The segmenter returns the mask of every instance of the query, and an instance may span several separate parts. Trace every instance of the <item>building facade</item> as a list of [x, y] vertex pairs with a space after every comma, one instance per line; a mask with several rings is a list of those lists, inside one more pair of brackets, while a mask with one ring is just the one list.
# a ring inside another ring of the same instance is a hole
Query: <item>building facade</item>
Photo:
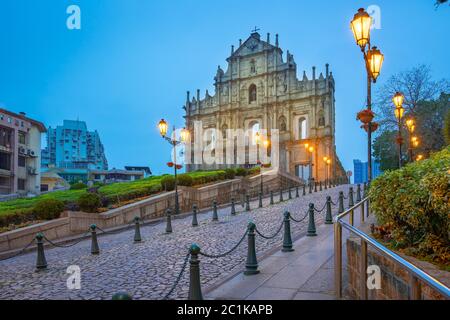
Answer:
[[35, 194], [40, 194], [40, 173], [41, 151], [41, 134], [47, 131], [45, 126], [40, 122], [27, 117], [23, 112], [17, 114], [4, 109], [0, 109], [0, 195], [20, 194], [23, 195], [28, 193]]
[[88, 181], [105, 183], [106, 184], [118, 182], [127, 182], [134, 181], [145, 178], [145, 172], [142, 170], [129, 170], [113, 169], [111, 170], [95, 170], [89, 171]]
[[[354, 183], [356, 184], [360, 183], [359, 184], [368, 182], [368, 162], [362, 162], [361, 160], [355, 159], [354, 161], [353, 159], [354, 167]], [[372, 178], [374, 179], [382, 173], [380, 169], [380, 164], [374, 160], [372, 160]]]
[[85, 121], [71, 120], [64, 120], [63, 125], [55, 128], [48, 127], [47, 138], [47, 147], [42, 152], [42, 167], [46, 168], [50, 168], [54, 167], [62, 169], [75, 170], [78, 176], [79, 172], [83, 173], [88, 170], [108, 170], [108, 163], [105, 154], [104, 148], [97, 131], [88, 131]]
[[[265, 129], [269, 138], [273, 129], [279, 129], [279, 169], [306, 180], [310, 178], [310, 171], [316, 182], [327, 178], [344, 177], [345, 173], [336, 153], [335, 142], [335, 81], [327, 63], [325, 67], [325, 74], [321, 73], [317, 76], [315, 67], [312, 68], [312, 74], [309, 79], [304, 70], [301, 80], [297, 79], [297, 65], [292, 54], [288, 50], [285, 56], [279, 45], [278, 35], [276, 35], [275, 43], [271, 45], [269, 33], [265, 42], [258, 32], [253, 32], [247, 40], [240, 43], [236, 51], [232, 45], [231, 54], [227, 59], [228, 65], [225, 72], [219, 65], [214, 81], [215, 93], [211, 96], [207, 90], [204, 97], [200, 98], [200, 89], [192, 100], [188, 91], [185, 107], [186, 113], [186, 126], [195, 136], [194, 121], [201, 121], [203, 130], [211, 128], [224, 132], [228, 129], [258, 130]], [[227, 164], [203, 164], [188, 165], [186, 170], [210, 169], [236, 166]], [[311, 155], [305, 147], [306, 144], [315, 148]], [[327, 165], [324, 157], [331, 159], [331, 163]]]

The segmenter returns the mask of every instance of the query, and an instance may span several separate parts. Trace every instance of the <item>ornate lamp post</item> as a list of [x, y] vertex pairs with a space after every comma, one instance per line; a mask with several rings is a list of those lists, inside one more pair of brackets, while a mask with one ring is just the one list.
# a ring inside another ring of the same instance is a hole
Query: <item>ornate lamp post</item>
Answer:
[[[412, 162], [413, 162], [413, 149], [414, 145], [416, 147], [418, 146], [418, 142], [417, 137], [412, 137], [412, 133], [413, 134], [415, 130], [415, 126], [414, 119], [410, 118], [406, 120], [406, 126], [408, 130], [409, 135], [408, 140], [409, 140], [408, 149], [409, 161]], [[413, 141], [413, 138], [415, 138], [415, 141]]]
[[175, 189], [175, 214], [179, 214], [179, 201], [177, 183], [177, 170], [182, 168], [182, 164], [177, 164], [176, 149], [177, 145], [186, 142], [189, 136], [189, 131], [184, 128], [181, 130], [180, 137], [180, 141], [176, 140], [175, 133], [175, 125], [173, 128], [173, 138], [167, 137], [168, 126], [167, 122], [162, 118], [158, 124], [159, 131], [163, 139], [164, 139], [168, 142], [173, 146], [174, 162], [169, 162], [168, 165], [170, 167], [174, 166]]
[[372, 102], [371, 101], [371, 86], [373, 80], [374, 84], [380, 73], [384, 58], [384, 55], [375, 46], [371, 48], [370, 39], [370, 30], [372, 23], [372, 19], [366, 11], [362, 8], [360, 8], [351, 22], [351, 27], [355, 39], [358, 46], [360, 46], [364, 58], [367, 75], [367, 108], [364, 112], [365, 119], [364, 124], [367, 125], [368, 141], [368, 179], [370, 184], [372, 177], [372, 157], [371, 134], [373, 130], [372, 121], [374, 115], [371, 109]]
[[394, 96], [392, 100], [394, 102], [395, 108], [394, 112], [396, 119], [397, 117], [398, 129], [397, 143], [399, 146], [399, 156], [398, 160], [399, 162], [399, 168], [401, 168], [402, 164], [402, 148], [403, 140], [401, 132], [402, 126], [402, 120], [404, 112], [404, 108], [402, 106], [404, 98], [403, 94], [399, 92], [397, 92]]
[[314, 180], [312, 167], [313, 165], [313, 158], [312, 158], [314, 150], [314, 147], [309, 145], [307, 142], [305, 145], [306, 150], [309, 152], [309, 179], [310, 185]]
[[416, 156], [416, 161], [421, 161], [423, 159], [423, 155], [421, 154], [420, 154]]
[[327, 185], [328, 181], [330, 175], [329, 174], [329, 170], [331, 162], [331, 159], [329, 157], [325, 156], [323, 159], [325, 163], [326, 167], [326, 177], [325, 182]]

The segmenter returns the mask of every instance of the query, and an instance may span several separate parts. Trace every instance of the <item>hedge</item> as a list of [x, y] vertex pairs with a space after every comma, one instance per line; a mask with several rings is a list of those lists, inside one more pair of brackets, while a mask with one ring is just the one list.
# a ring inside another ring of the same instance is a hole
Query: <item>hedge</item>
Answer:
[[373, 181], [369, 191], [371, 199], [371, 207], [375, 214], [379, 223], [389, 230], [390, 244], [394, 247], [418, 257], [441, 264], [449, 265], [450, 259], [450, 147], [432, 155], [429, 159], [407, 165], [401, 169], [387, 172]]

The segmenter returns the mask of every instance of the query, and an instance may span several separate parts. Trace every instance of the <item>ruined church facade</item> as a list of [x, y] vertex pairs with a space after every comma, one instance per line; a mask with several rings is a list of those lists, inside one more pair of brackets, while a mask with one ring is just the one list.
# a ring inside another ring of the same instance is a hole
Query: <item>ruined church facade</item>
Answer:
[[[310, 178], [319, 181], [340, 177], [346, 175], [336, 153], [335, 140], [335, 81], [327, 63], [324, 73], [316, 74], [316, 68], [312, 66], [312, 73], [309, 78], [304, 70], [301, 80], [297, 79], [297, 65], [292, 54], [287, 51], [285, 56], [279, 45], [278, 34], [273, 45], [270, 40], [270, 34], [263, 41], [259, 32], [253, 32], [245, 42], [239, 41], [239, 47], [235, 50], [232, 45], [231, 54], [226, 60], [228, 64], [225, 72], [219, 65], [214, 81], [215, 93], [211, 96], [207, 90], [204, 97], [200, 98], [200, 89], [192, 100], [188, 91], [185, 107], [186, 127], [193, 133], [195, 121], [201, 121], [203, 129], [214, 128], [224, 133], [227, 129], [250, 129], [255, 128], [266, 129], [269, 136], [272, 129], [279, 129], [279, 166], [280, 170], [297, 176], [306, 181]], [[203, 164], [188, 164], [187, 171], [232, 167], [237, 165], [215, 164]], [[314, 150], [311, 154], [304, 145], [314, 146]], [[323, 157], [331, 158], [331, 163], [327, 164]]]

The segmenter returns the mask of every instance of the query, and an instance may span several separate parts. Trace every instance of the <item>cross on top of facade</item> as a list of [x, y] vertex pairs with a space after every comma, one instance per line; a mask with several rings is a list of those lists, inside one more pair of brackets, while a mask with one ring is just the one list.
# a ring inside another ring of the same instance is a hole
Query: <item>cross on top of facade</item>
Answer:
[[257, 27], [256, 25], [253, 31], [252, 29], [252, 33], [255, 33], [259, 31], [261, 29], [257, 28]]

